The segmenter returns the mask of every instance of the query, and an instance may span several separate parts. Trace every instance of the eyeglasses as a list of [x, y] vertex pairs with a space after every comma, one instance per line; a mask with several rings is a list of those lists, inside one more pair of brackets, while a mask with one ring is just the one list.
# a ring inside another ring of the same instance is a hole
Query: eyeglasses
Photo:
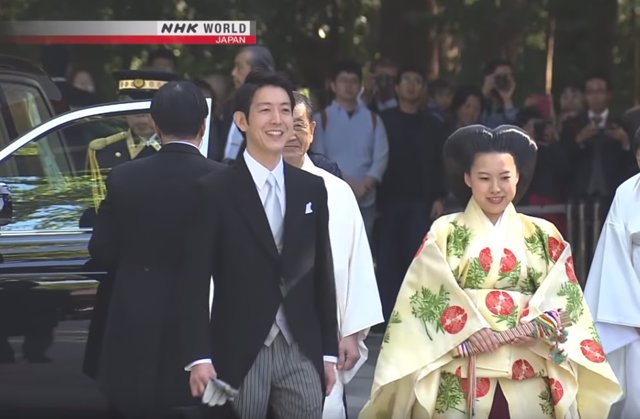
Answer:
[[419, 78], [415, 77], [402, 77], [400, 80], [400, 84], [406, 84], [421, 85], [423, 84], [423, 80]]

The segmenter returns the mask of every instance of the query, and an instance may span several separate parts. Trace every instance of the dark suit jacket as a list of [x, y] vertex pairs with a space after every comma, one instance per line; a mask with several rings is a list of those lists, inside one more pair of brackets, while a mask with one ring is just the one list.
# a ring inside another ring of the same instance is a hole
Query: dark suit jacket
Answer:
[[[591, 175], [594, 170], [593, 165], [595, 154], [599, 154], [602, 169], [602, 173], [607, 190], [606, 196], [601, 196], [606, 200], [611, 200], [616, 189], [629, 174], [629, 168], [633, 161], [633, 157], [630, 152], [623, 149], [620, 142], [608, 136], [605, 130], [597, 134], [580, 145], [575, 142], [576, 135], [589, 123], [588, 114], [585, 112], [565, 122], [561, 136], [561, 140], [565, 147], [571, 168], [572, 175], [569, 181], [569, 194], [576, 199], [586, 195]], [[620, 121], [610, 114], [607, 120], [607, 127], [616, 124], [622, 126]]]
[[[235, 165], [202, 178], [200, 184], [203, 201], [199, 206], [200, 212], [195, 218], [188, 246], [190, 257], [185, 276], [190, 279], [185, 298], [186, 314], [182, 327], [185, 365], [198, 359], [211, 358], [220, 378], [238, 389], [262, 346], [275, 319], [278, 308], [282, 302], [290, 331], [301, 350], [313, 363], [323, 377], [323, 355], [335, 355], [337, 351], [337, 328], [335, 290], [328, 230], [327, 196], [322, 179], [286, 164], [284, 168], [286, 203], [282, 254], [278, 253], [256, 186], [242, 155]], [[215, 284], [212, 321], [208, 318], [208, 288], [211, 275]], [[312, 212], [307, 213], [309, 202]]]
[[184, 372], [180, 356], [178, 331], [179, 309], [177, 296], [188, 277], [182, 276], [185, 258], [184, 240], [189, 217], [195, 204], [196, 179], [219, 168], [223, 165], [204, 158], [195, 147], [185, 144], [168, 143], [154, 156], [125, 163], [113, 169], [107, 180], [107, 197], [100, 206], [89, 247], [90, 254], [97, 264], [106, 268], [114, 276], [113, 283], [101, 284], [103, 291], [111, 290], [107, 313], [95, 313], [94, 323], [107, 319], [104, 331], [91, 328], [96, 340], [102, 338], [102, 345], [87, 345], [94, 351], [99, 348], [99, 353], [86, 353], [87, 358], [99, 359], [97, 379], [100, 386], [112, 403], [125, 412], [137, 415], [153, 406], [173, 406], [193, 403], [188, 384], [188, 373]]

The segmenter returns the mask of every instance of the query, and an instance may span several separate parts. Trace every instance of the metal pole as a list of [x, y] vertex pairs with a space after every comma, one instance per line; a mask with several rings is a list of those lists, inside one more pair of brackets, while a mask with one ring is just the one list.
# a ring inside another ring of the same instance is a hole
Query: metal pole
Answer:
[[578, 208], [578, 262], [576, 265], [577, 274], [580, 279], [585, 275], [586, 267], [586, 250], [587, 246], [586, 241], [587, 234], [586, 233], [586, 224], [585, 209], [586, 205], [584, 201], [580, 201]]
[[590, 254], [589, 261], [592, 258], [596, 248], [600, 233], [601, 227], [601, 212], [602, 206], [600, 200], [598, 200], [594, 203], [593, 218], [593, 236], [591, 244]]
[[577, 249], [576, 244], [577, 246], [575, 230], [574, 209], [574, 201], [568, 201], [566, 205], [566, 219], [567, 233], [566, 231], [567, 236], [567, 240], [571, 245], [573, 247]]

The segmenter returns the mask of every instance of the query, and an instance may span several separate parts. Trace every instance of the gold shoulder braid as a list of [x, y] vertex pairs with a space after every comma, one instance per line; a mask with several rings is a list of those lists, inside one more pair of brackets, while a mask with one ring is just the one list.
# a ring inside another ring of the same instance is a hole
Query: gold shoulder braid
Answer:
[[97, 158], [97, 152], [112, 144], [119, 142], [127, 138], [129, 130], [127, 130], [105, 137], [92, 140], [88, 145], [87, 160], [88, 169], [91, 175], [92, 191], [92, 196], [94, 207], [97, 213], [100, 204], [106, 195], [106, 189]]

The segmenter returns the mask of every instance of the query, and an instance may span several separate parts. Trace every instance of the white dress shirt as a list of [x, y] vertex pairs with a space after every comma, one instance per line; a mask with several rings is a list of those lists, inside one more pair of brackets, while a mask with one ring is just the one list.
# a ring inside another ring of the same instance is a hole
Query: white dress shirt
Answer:
[[[284, 216], [286, 212], [286, 190], [284, 180], [284, 166], [282, 156], [274, 169], [270, 170], [260, 163], [245, 149], [243, 156], [248, 169], [255, 184], [262, 204], [264, 205], [268, 193], [267, 178], [272, 173], [276, 181], [276, 186], [278, 189], [278, 196], [281, 208]], [[203, 363], [212, 363], [211, 359], [200, 359], [188, 365], [185, 370], [189, 371], [195, 365]], [[337, 357], [333, 356], [323, 356], [325, 362], [337, 363]]]

